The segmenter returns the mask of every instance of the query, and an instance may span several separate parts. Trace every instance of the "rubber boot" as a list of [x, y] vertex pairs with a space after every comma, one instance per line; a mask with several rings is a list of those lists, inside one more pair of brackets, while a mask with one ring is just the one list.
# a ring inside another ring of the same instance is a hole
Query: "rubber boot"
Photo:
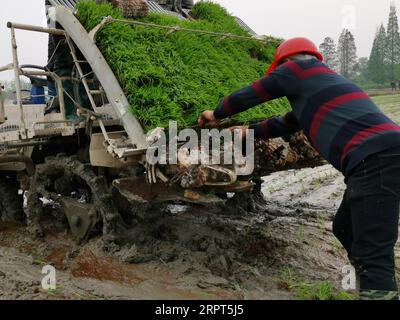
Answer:
[[390, 291], [370, 290], [361, 290], [360, 293], [360, 300], [399, 300], [399, 293], [396, 291]]
[[399, 293], [396, 291], [391, 291], [369, 290], [361, 290], [360, 285], [360, 271], [356, 269], [356, 290], [359, 294], [359, 300], [399, 300]]

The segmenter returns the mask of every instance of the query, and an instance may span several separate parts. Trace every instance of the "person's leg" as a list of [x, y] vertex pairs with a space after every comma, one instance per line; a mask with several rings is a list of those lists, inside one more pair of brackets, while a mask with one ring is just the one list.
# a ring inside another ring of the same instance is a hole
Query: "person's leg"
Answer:
[[61, 78], [64, 92], [64, 98], [65, 110], [66, 118], [73, 121], [77, 119], [76, 110], [74, 102], [70, 99], [74, 97], [74, 96], [72, 80], [72, 70], [68, 68], [64, 68], [66, 69], [58, 69], [55, 71], [57, 75]]
[[55, 98], [53, 97], [57, 96], [57, 91], [55, 83], [53, 80], [48, 80], [48, 94], [51, 98]]
[[343, 197], [342, 202], [335, 216], [333, 223], [333, 233], [343, 246], [347, 252], [350, 259], [351, 257], [351, 252], [353, 240], [352, 226], [351, 213], [350, 207], [348, 205], [346, 197], [347, 197], [347, 191]]
[[352, 216], [353, 232], [352, 260], [355, 264], [360, 277], [360, 299], [398, 299], [398, 290], [395, 275], [395, 262], [394, 249], [398, 236], [398, 232], [400, 197], [400, 155], [382, 159], [376, 156], [365, 162], [364, 170], [349, 180], [349, 191], [348, 198]]
[[[74, 91], [76, 101], [83, 107], [90, 110], [93, 110], [93, 108], [90, 101], [84, 86], [82, 82], [79, 82], [76, 86], [76, 92]], [[92, 75], [88, 75], [93, 72], [92, 71], [91, 67], [87, 64], [83, 64], [82, 69], [83, 73], [89, 76], [86, 76], [86, 80], [91, 91], [96, 89], [94, 83], [94, 76]], [[75, 74], [75, 78], [79, 78], [79, 74]], [[95, 95], [95, 102], [97, 97]], [[84, 60], [84, 58], [81, 59]]]
[[48, 80], [48, 99], [46, 109], [45, 108], [44, 115], [45, 115], [53, 113], [59, 113], [60, 111], [59, 103], [58, 99], [58, 95], [55, 82], [51, 80]]

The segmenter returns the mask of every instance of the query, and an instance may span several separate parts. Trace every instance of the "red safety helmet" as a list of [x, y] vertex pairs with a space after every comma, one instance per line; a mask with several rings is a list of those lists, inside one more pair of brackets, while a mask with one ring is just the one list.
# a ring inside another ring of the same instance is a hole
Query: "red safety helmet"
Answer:
[[299, 37], [300, 38], [295, 38], [284, 41], [278, 48], [275, 55], [275, 59], [267, 71], [267, 75], [274, 71], [279, 65], [281, 61], [293, 55], [304, 53], [311, 54], [315, 56], [321, 61], [323, 61], [323, 57], [314, 43], [308, 39]]

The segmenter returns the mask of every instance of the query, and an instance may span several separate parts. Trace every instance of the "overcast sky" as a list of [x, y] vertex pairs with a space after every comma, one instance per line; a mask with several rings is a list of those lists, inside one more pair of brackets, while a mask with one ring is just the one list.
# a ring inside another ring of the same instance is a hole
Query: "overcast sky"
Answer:
[[[227, 8], [229, 12], [239, 16], [253, 28], [257, 33], [278, 36], [284, 38], [299, 36], [309, 37], [319, 45], [325, 36], [329, 36], [337, 40], [343, 27], [348, 27], [355, 35], [359, 56], [369, 56], [376, 29], [381, 23], [387, 24], [390, 3], [393, 2], [400, 10], [400, 0], [336, 0], [332, 1], [324, 0], [214, 0]], [[2, 7], [0, 11], [0, 66], [6, 65], [12, 61], [9, 34], [5, 24], [9, 21], [45, 26], [45, 17], [44, 0], [2, 0]], [[17, 37], [21, 63], [45, 65], [47, 56], [47, 36], [31, 32], [17, 31]], [[0, 73], [0, 80], [9, 79], [12, 75], [8, 73]]]

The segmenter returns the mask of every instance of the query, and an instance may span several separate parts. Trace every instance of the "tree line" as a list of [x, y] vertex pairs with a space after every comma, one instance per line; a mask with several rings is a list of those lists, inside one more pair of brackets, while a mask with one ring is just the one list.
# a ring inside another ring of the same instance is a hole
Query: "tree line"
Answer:
[[382, 23], [376, 32], [370, 56], [358, 58], [354, 35], [347, 29], [343, 30], [336, 45], [335, 41], [330, 37], [325, 38], [319, 49], [324, 56], [326, 64], [331, 68], [347, 78], [353, 80], [366, 87], [386, 87], [392, 84], [397, 84], [400, 88], [400, 36], [399, 25], [396, 6], [391, 4], [387, 27]]

